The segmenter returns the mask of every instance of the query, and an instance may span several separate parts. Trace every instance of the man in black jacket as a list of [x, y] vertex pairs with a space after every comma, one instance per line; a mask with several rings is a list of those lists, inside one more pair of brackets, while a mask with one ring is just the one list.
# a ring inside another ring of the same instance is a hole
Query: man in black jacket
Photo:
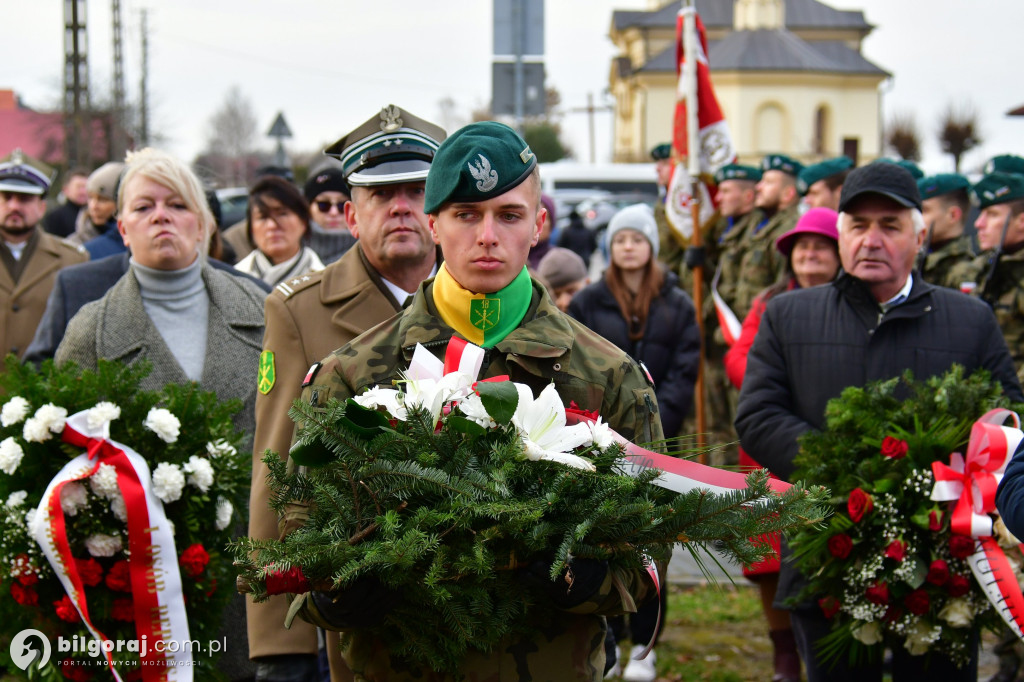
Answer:
[[[1005, 394], [1015, 401], [1024, 399], [1009, 353], [990, 308], [953, 290], [935, 287], [913, 277], [912, 269], [925, 233], [919, 191], [911, 174], [895, 165], [875, 163], [852, 171], [843, 187], [840, 203], [840, 255], [844, 273], [832, 284], [777, 296], [769, 302], [749, 358], [735, 423], [744, 449], [782, 479], [791, 477], [800, 434], [824, 427], [826, 401], [838, 396], [844, 388], [898, 376], [909, 368], [919, 381], [942, 373], [958, 362], [969, 372], [984, 367], [1002, 384]], [[794, 608], [785, 601], [800, 594], [804, 581], [787, 561], [783, 561], [775, 606], [792, 609], [793, 628], [810, 680], [881, 680], [881, 664], [850, 668], [843, 658], [832, 668], [816, 659], [816, 640], [829, 632], [829, 623], [813, 601]], [[976, 659], [962, 671], [938, 653], [931, 656], [927, 675], [933, 680], [976, 680]], [[905, 650], [894, 651], [893, 679], [921, 679], [926, 657], [910, 657]]]

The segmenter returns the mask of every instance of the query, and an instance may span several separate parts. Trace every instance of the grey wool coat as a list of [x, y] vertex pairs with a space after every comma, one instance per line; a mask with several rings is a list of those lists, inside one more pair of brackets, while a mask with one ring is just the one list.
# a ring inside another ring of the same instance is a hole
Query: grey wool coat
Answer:
[[[99, 358], [133, 364], [145, 359], [152, 363], [152, 372], [141, 382], [144, 390], [158, 390], [169, 383], [187, 383], [188, 378], [145, 311], [137, 279], [130, 269], [102, 298], [87, 304], [73, 317], [54, 357], [59, 365], [71, 360], [83, 368], [94, 369]], [[220, 399], [240, 398], [245, 406], [236, 416], [235, 423], [250, 439], [254, 429], [254, 414], [258, 367], [264, 329], [263, 309], [265, 292], [253, 283], [231, 276], [204, 263], [201, 273], [209, 299], [208, 327], [204, 368], [200, 385], [206, 390], [214, 391]]]

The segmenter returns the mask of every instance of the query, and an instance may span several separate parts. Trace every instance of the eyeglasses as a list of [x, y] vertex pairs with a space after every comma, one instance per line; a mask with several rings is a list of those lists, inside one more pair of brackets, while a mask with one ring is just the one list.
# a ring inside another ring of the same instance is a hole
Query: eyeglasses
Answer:
[[331, 202], [333, 201], [316, 201], [315, 204], [320, 212], [325, 214], [329, 212], [332, 206], [337, 208], [339, 213], [344, 213], [343, 208], [346, 201]]

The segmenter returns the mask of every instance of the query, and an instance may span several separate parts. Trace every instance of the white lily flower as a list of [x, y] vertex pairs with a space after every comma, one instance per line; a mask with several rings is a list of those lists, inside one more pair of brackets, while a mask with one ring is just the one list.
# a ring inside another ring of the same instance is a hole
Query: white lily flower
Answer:
[[519, 431], [526, 451], [526, 457], [532, 461], [549, 460], [577, 468], [594, 471], [595, 467], [590, 461], [569, 453], [575, 448], [592, 442], [590, 427], [582, 423], [567, 427], [564, 407], [553, 384], [547, 385], [535, 400], [529, 387], [516, 382], [515, 386], [519, 394], [519, 401], [512, 421]]
[[396, 419], [403, 421], [407, 420], [407, 410], [399, 403], [399, 390], [377, 387], [373, 387], [352, 399], [363, 408], [372, 409], [383, 407], [389, 415]]
[[485, 428], [496, 428], [496, 423], [487, 411], [479, 395], [472, 393], [459, 402], [458, 406], [466, 418]]
[[612, 430], [607, 423], [603, 422], [600, 416], [594, 421], [583, 422], [589, 428], [593, 444], [602, 450], [612, 446], [615, 442]]
[[403, 401], [407, 410], [419, 406], [429, 411], [435, 423], [439, 420], [443, 406], [447, 402], [460, 399], [470, 392], [475, 379], [466, 373], [456, 371], [445, 375], [439, 380], [426, 378], [417, 380], [409, 379], [404, 380], [405, 389]]

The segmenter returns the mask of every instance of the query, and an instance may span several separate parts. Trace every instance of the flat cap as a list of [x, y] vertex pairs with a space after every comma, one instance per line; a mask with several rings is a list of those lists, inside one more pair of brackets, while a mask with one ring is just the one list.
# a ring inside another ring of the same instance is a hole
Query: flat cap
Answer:
[[971, 188], [972, 200], [982, 209], [992, 206], [1018, 200], [1024, 199], [1024, 176], [1013, 173], [1001, 172], [994, 172], [985, 176]]
[[854, 166], [853, 162], [846, 156], [841, 156], [804, 167], [798, 175], [797, 188], [802, 195], [807, 193], [810, 187], [817, 182], [845, 172]]
[[552, 247], [541, 259], [537, 268], [538, 273], [551, 287], [556, 289], [586, 278], [588, 274], [587, 266], [582, 257], [569, 249], [560, 247]]
[[787, 156], [780, 154], [771, 154], [764, 157], [761, 165], [762, 171], [776, 170], [781, 171], [795, 177], [797, 177], [803, 168], [803, 164]]
[[754, 182], [760, 181], [762, 174], [761, 170], [756, 167], [737, 164], [729, 164], [719, 169], [714, 176], [716, 184], [720, 184], [724, 181], [729, 180], [740, 180]]
[[875, 194], [884, 196], [907, 208], [921, 208], [921, 199], [917, 183], [909, 171], [896, 163], [876, 161], [870, 164], [851, 170], [844, 183], [840, 197], [839, 212], [845, 212], [854, 200], [864, 195]]
[[666, 160], [671, 157], [672, 147], [670, 143], [661, 143], [652, 148], [650, 152], [650, 157], [655, 161]]
[[338, 158], [341, 162], [345, 180], [351, 186], [394, 184], [424, 180], [440, 144], [447, 135], [441, 127], [423, 120], [394, 105], [388, 105], [377, 114], [337, 141], [325, 150], [325, 154]]
[[1006, 154], [995, 156], [986, 163], [983, 169], [984, 174], [990, 174], [996, 172], [1012, 173], [1024, 175], [1024, 158], [1015, 155]]
[[503, 123], [484, 121], [470, 124], [458, 130], [442, 143], [435, 156], [426, 181], [424, 213], [436, 213], [443, 204], [455, 201], [464, 202], [480, 202], [499, 196], [521, 184], [532, 172], [537, 164], [536, 156], [515, 130]]
[[52, 169], [42, 163], [28, 157], [22, 153], [20, 149], [16, 149], [0, 162], [0, 191], [38, 195], [46, 194], [54, 176]]
[[952, 193], [961, 190], [968, 190], [970, 187], [970, 182], [965, 176], [953, 173], [944, 173], [925, 177], [917, 181], [918, 186], [922, 201]]

